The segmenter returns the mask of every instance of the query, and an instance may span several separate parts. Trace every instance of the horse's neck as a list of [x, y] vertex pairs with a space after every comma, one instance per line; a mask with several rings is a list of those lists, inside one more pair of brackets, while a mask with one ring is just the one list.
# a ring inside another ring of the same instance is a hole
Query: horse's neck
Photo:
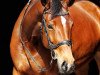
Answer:
[[[36, 47], [31, 43], [35, 41], [37, 41], [33, 39], [35, 35], [35, 37], [37, 37], [35, 33], [34, 35], [32, 34], [36, 32], [34, 30], [38, 29], [37, 30], [40, 28], [37, 28], [38, 24], [38, 20], [39, 22], [42, 18], [43, 7], [40, 2], [40, 0], [31, 0], [33, 1], [29, 4], [28, 8], [27, 7], [27, 4], [26, 7], [25, 6], [26, 9], [24, 13], [25, 14], [23, 18], [22, 19], [21, 30], [22, 28], [21, 33], [21, 38], [23, 42], [24, 43], [25, 43], [24, 47], [28, 49], [28, 52], [29, 50], [31, 54], [34, 58], [35, 55], [40, 58], [37, 59], [40, 59], [35, 61], [37, 61], [41, 60], [42, 63], [42, 56], [39, 55], [41, 54], [42, 55], [40, 52], [40, 50], [36, 49]], [[32, 38], [33, 40], [31, 40]], [[39, 53], [37, 52], [39, 51]]]
[[[30, 4], [25, 11], [27, 12], [24, 13], [25, 14], [23, 18], [23, 20], [21, 25], [22, 25], [22, 30], [26, 37], [29, 39], [31, 38], [32, 35], [32, 33], [35, 28], [37, 24], [38, 25], [38, 21], [41, 21], [42, 18], [42, 13], [43, 13], [43, 6], [41, 4], [39, 0], [34, 1], [32, 0], [33, 2], [30, 3]], [[34, 2], [34, 3], [33, 3]]]

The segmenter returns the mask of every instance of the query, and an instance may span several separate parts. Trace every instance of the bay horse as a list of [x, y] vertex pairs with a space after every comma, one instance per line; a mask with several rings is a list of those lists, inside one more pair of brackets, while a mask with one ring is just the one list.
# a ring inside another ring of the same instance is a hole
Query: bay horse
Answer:
[[76, 75], [88, 75], [88, 65], [90, 61], [94, 58], [96, 59], [98, 67], [100, 73], [100, 25], [100, 9], [94, 4], [88, 1], [82, 1], [74, 3], [72, 6], [68, 7], [64, 4], [58, 0], [51, 0], [49, 4], [45, 5], [41, 4], [41, 0], [32, 0], [27, 3], [27, 4], [22, 11], [18, 19], [15, 24], [13, 31], [11, 40], [10, 45], [11, 51], [10, 49], [12, 59], [14, 64], [13, 73], [13, 75], [53, 75], [66, 74], [64, 75], [70, 74], [74, 71]]

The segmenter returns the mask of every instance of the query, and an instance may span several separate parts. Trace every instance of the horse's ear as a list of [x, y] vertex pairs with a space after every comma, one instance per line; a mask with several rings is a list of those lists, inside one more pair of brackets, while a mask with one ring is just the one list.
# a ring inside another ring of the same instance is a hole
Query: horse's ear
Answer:
[[41, 4], [44, 6], [47, 4], [48, 0], [41, 0]]
[[75, 1], [76, 0], [69, 0], [69, 2], [67, 4], [68, 7], [72, 6]]

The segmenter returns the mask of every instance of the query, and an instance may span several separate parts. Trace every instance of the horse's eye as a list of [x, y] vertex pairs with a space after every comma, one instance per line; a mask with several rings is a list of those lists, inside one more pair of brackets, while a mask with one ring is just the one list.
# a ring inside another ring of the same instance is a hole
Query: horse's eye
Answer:
[[49, 24], [48, 27], [49, 29], [53, 29], [53, 28], [52, 24]]

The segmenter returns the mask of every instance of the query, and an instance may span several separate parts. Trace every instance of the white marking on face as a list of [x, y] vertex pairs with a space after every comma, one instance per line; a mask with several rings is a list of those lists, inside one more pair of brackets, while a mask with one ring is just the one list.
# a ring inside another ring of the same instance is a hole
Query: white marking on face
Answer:
[[66, 19], [62, 16], [61, 17], [61, 21], [63, 26], [65, 27], [66, 23]]
[[62, 23], [65, 36], [66, 37], [68, 37], [66, 33], [66, 29], [67, 31], [66, 27], [66, 23], [67, 21], [65, 20], [67, 19], [62, 16], [61, 17], [61, 23]]

